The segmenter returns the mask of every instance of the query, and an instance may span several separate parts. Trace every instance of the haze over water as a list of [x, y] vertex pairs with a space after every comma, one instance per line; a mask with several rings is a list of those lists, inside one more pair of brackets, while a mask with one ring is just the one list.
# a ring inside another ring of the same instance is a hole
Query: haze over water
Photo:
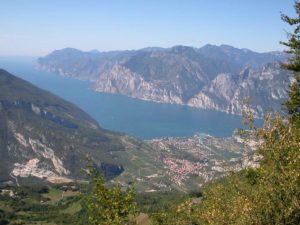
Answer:
[[36, 58], [28, 58], [0, 57], [0, 67], [15, 75], [16, 75], [32, 83], [41, 88], [49, 91], [75, 104], [91, 115], [95, 119], [97, 120], [102, 127], [112, 130], [127, 133], [143, 139], [148, 139], [162, 137], [175, 137], [190, 136], [196, 133], [205, 133], [213, 136], [222, 137], [226, 137], [231, 136], [234, 130], [242, 127], [242, 117], [214, 111], [210, 110], [206, 110], [177, 105], [154, 103], [131, 98], [124, 96], [112, 94], [95, 92], [91, 89], [92, 83], [65, 77], [38, 70], [34, 66]]

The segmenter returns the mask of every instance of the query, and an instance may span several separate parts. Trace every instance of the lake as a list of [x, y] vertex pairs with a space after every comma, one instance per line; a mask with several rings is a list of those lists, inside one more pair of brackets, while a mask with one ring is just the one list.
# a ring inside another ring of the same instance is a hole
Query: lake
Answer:
[[112, 130], [127, 133], [143, 139], [148, 139], [161, 137], [190, 136], [196, 133], [204, 133], [219, 137], [224, 137], [231, 136], [235, 129], [242, 127], [242, 117], [214, 111], [187, 107], [178, 105], [154, 103], [131, 98], [125, 96], [112, 94], [95, 92], [90, 89], [92, 84], [88, 82], [65, 77], [38, 70], [35, 67], [36, 58], [22, 57], [0, 57], [0, 67], [19, 77], [32, 83], [41, 88], [49, 91], [75, 104], [84, 110], [97, 120], [102, 127]]

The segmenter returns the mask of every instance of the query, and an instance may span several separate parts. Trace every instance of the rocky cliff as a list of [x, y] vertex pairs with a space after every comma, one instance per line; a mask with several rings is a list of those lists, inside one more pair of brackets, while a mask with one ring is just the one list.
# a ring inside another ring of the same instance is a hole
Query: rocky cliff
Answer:
[[245, 98], [251, 97], [252, 108], [256, 116], [262, 116], [270, 109], [279, 110], [287, 95], [286, 91], [288, 86], [292, 81], [289, 77], [287, 71], [280, 69], [280, 62], [287, 60], [287, 55], [281, 52], [258, 53], [245, 49], [239, 49], [225, 45], [219, 46], [207, 45], [199, 49], [185, 46], [176, 46], [168, 49], [158, 48], [148, 48], [135, 51], [95, 52], [84, 52], [70, 48], [56, 51], [38, 60], [39, 67], [43, 69], [63, 75], [93, 81], [95, 91], [121, 94], [140, 99], [164, 103], [182, 104], [194, 107], [213, 109], [234, 114], [242, 114], [244, 107], [243, 102]]

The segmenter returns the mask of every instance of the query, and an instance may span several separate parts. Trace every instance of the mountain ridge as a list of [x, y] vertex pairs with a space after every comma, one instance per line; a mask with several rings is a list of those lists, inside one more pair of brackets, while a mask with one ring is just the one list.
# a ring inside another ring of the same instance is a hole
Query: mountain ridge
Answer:
[[[287, 53], [279, 52], [258, 53], [247, 49], [240, 49], [225, 45], [218, 46], [206, 45], [200, 48], [179, 45], [169, 48], [161, 48], [151, 47], [138, 50], [105, 52], [93, 53], [67, 49], [57, 50], [45, 57], [38, 59], [39, 68], [62, 75], [92, 81], [94, 91], [122, 94], [131, 97], [149, 101], [186, 105], [193, 107], [212, 109], [228, 113], [241, 115], [244, 109], [243, 102], [246, 97], [254, 98], [252, 109], [256, 117], [262, 117], [271, 108], [280, 109], [280, 105], [287, 97], [286, 90], [292, 81], [288, 72], [280, 68], [280, 63], [288, 58]], [[269, 96], [259, 83], [261, 78], [265, 84], [271, 90]], [[235, 79], [248, 70], [249, 76], [242, 79]], [[264, 73], [274, 74], [268, 79], [262, 79]], [[279, 87], [280, 93], [274, 94]], [[222, 74], [227, 74], [226, 80]], [[218, 97], [212, 92], [218, 93]], [[263, 102], [258, 100], [264, 98]], [[266, 71], [266, 67], [270, 68]]]

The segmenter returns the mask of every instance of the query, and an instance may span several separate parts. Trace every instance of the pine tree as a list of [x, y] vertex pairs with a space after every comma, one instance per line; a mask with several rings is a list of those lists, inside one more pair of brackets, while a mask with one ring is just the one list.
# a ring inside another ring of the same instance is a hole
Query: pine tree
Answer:
[[294, 77], [295, 81], [291, 86], [289, 92], [289, 99], [285, 104], [291, 117], [290, 118], [293, 124], [300, 127], [300, 1], [295, 1], [294, 7], [296, 11], [297, 15], [294, 19], [286, 15], [282, 15], [282, 20], [290, 25], [294, 29], [292, 33], [288, 33], [288, 42], [280, 42], [289, 48], [286, 52], [291, 54], [291, 59], [290, 57], [289, 62], [284, 64], [283, 67], [293, 72]]

